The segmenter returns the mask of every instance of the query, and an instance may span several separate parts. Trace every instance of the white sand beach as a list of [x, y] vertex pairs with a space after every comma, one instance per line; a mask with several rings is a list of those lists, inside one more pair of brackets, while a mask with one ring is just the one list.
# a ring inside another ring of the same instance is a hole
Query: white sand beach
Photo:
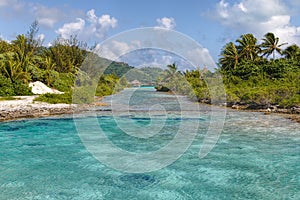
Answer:
[[36, 96], [15, 96], [16, 100], [4, 100], [0, 101], [0, 121], [9, 120], [19, 118], [37, 117], [44, 116], [59, 114], [63, 114], [72, 113], [74, 109], [78, 106], [77, 105], [71, 104], [49, 104], [49, 103], [33, 101]]

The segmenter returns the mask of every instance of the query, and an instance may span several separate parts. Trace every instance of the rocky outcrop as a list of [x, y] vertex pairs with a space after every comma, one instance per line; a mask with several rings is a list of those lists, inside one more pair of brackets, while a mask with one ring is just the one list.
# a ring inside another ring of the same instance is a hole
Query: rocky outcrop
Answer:
[[227, 104], [227, 107], [231, 107], [232, 109], [241, 110], [249, 110], [262, 112], [269, 113], [275, 113], [292, 114], [300, 114], [300, 107], [295, 106], [291, 108], [281, 108], [277, 105], [269, 105], [253, 104], [255, 103], [249, 104], [241, 103], [238, 103], [234, 104]]
[[30, 118], [46, 116], [52, 115], [67, 114], [73, 113], [75, 107], [71, 105], [50, 105], [46, 106], [25, 106], [14, 108], [12, 108], [0, 109], [0, 121], [10, 120], [14, 119], [23, 118]]
[[55, 89], [50, 88], [43, 83], [39, 81], [34, 82], [30, 83], [29, 82], [29, 87], [31, 87], [32, 93], [35, 94], [43, 94], [50, 93], [59, 94], [63, 94], [63, 92], [61, 92]]
[[28, 118], [45, 116], [52, 115], [65, 114], [72, 113], [76, 108], [77, 110], [78, 106], [73, 104], [69, 105], [70, 104], [50, 104], [42, 102], [35, 102], [34, 99], [37, 96], [19, 96], [15, 98], [17, 99], [16, 100], [12, 100], [0, 101], [0, 121], [10, 120], [20, 118]]

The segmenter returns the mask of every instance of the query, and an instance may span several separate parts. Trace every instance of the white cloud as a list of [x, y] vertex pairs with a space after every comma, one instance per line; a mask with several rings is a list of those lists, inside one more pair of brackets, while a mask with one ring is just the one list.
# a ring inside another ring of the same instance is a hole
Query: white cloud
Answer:
[[45, 26], [49, 28], [53, 28], [55, 24], [64, 18], [65, 18], [65, 15], [63, 11], [57, 8], [53, 8], [47, 7], [43, 5], [37, 4], [39, 5], [33, 5], [32, 7], [33, 13], [35, 17], [38, 21], [40, 25]]
[[163, 28], [169, 29], [171, 30], [175, 29], [176, 25], [174, 18], [171, 17], [171, 18], [164, 17], [156, 20], [158, 24], [158, 27]]
[[61, 20], [65, 18], [66, 18], [65, 11], [59, 8], [53, 8], [45, 6], [41, 4], [22, 0], [0, 0], [0, 15], [7, 19], [17, 19], [21, 18], [28, 19], [32, 19], [32, 21], [36, 19], [39, 23], [39, 25], [48, 27], [49, 28], [53, 28], [56, 23]]
[[37, 37], [38, 40], [40, 41], [44, 41], [45, 37], [45, 35], [43, 34], [39, 34]]
[[0, 33], [0, 42], [1, 40], [6, 42], [8, 43], [11, 43], [11, 41], [7, 39], [2, 35]]
[[0, 0], [0, 7], [3, 7], [8, 6], [10, 1], [8, 0]]
[[300, 44], [300, 40], [299, 38], [300, 34], [299, 27], [293, 26], [291, 23], [290, 9], [280, 0], [269, 0], [268, 2], [264, 2], [260, 0], [241, 0], [237, 3], [230, 5], [226, 0], [222, 0], [216, 5], [216, 10], [213, 14], [213, 17], [219, 21], [222, 24], [227, 27], [236, 29], [243, 33], [250, 32], [254, 34], [259, 38], [262, 38], [264, 34], [268, 32], [272, 32], [280, 38], [281, 42], [296, 43]]
[[96, 11], [92, 9], [87, 12], [85, 18], [77, 18], [75, 22], [66, 23], [60, 28], [56, 31], [59, 34], [64, 38], [69, 38], [70, 35], [76, 35], [81, 39], [88, 40], [92, 38], [97, 39], [105, 37], [106, 33], [112, 28], [115, 28], [117, 25], [117, 19], [114, 18], [109, 15], [103, 15], [100, 17], [96, 16], [95, 12]]
[[3, 7], [3, 8], [7, 8], [7, 7], [12, 9], [16, 11], [18, 11], [24, 8], [25, 4], [23, 1], [17, 0], [0, 0], [0, 8]]
[[91, 9], [93, 10], [89, 10], [86, 15], [87, 15], [88, 21], [93, 24], [96, 23], [97, 23], [98, 18], [95, 14], [95, 10]]
[[210, 55], [209, 50], [206, 48], [205, 48], [201, 47], [203, 48], [198, 48], [191, 50], [190, 49], [187, 53], [187, 59], [191, 61], [193, 61], [193, 63], [196, 63], [200, 66], [195, 66], [197, 67], [201, 67], [201, 68], [205, 66], [208, 67], [209, 70], [213, 71], [216, 67], [215, 61], [214, 61]]
[[75, 19], [78, 20], [75, 22], [67, 23], [62, 26], [64, 27], [59, 28], [56, 32], [63, 38], [68, 38], [72, 35], [76, 35], [83, 31], [85, 26], [85, 21], [83, 19], [79, 18]]
[[125, 54], [140, 48], [140, 42], [138, 41], [132, 41], [128, 43], [115, 40], [111, 40], [113, 41], [109, 41], [109, 43], [105, 45], [102, 45], [102, 46], [98, 44], [95, 49], [94, 51], [96, 52], [102, 57], [112, 60], [118, 61], [120, 57], [124, 55]]
[[115, 18], [111, 18], [110, 15], [102, 15], [99, 19], [99, 23], [102, 27], [103, 28], [115, 28], [117, 24], [117, 20]]

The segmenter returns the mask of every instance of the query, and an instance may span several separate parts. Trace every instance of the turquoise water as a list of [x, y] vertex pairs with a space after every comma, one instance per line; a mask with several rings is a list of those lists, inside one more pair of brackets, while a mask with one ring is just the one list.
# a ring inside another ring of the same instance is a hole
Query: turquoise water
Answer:
[[[183, 155], [173, 163], [162, 169], [150, 172], [140, 173], [127, 173], [113, 169], [98, 161], [84, 146], [78, 134], [73, 116], [69, 115], [37, 119], [22, 120], [0, 123], [0, 199], [300, 199], [300, 124], [294, 123], [279, 116], [257, 113], [228, 111], [222, 133], [216, 145], [205, 158], [199, 159], [198, 154], [211, 120], [210, 107], [200, 106], [201, 116], [197, 116], [186, 106], [182, 110], [191, 113], [182, 117], [179, 112], [179, 98], [185, 98], [155, 92], [151, 89], [142, 88], [134, 91], [126, 90], [119, 94], [106, 99], [107, 102], [113, 102], [117, 108], [124, 108], [126, 96], [130, 99], [129, 105], [130, 112], [115, 112], [103, 111], [99, 108], [95, 108], [99, 125], [113, 144], [125, 150], [138, 153], [158, 150], [173, 140], [181, 124], [187, 127], [185, 134], [189, 134], [189, 125], [199, 123], [197, 134], [191, 145]], [[118, 123], [131, 123], [144, 127], [160, 122], [164, 121], [163, 127], [154, 136], [147, 138], [132, 137], [119, 127]], [[76, 121], [82, 121], [87, 124], [86, 130], [89, 131], [88, 121], [94, 117], [88, 112], [77, 117]], [[114, 156], [109, 159], [119, 160], [118, 156]], [[151, 115], [148, 108], [152, 108]], [[162, 106], [156, 106], [159, 102]]]

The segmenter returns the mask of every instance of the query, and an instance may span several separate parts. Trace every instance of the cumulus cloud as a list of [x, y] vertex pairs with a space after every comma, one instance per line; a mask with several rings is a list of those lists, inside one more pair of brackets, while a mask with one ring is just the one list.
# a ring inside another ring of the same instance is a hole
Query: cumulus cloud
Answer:
[[83, 31], [85, 26], [85, 21], [83, 19], [79, 18], [75, 19], [78, 20], [75, 22], [67, 23], [62, 26], [64, 27], [59, 28], [56, 32], [63, 38], [69, 38], [71, 34], [72, 35], [76, 35]]
[[156, 20], [158, 24], [158, 27], [163, 28], [169, 29], [171, 30], [175, 29], [176, 25], [174, 18], [162, 17], [164, 18], [160, 18]]
[[0, 7], [3, 7], [8, 5], [10, 1], [8, 0], [0, 0]]
[[1, 7], [3, 8], [7, 7], [12, 9], [15, 10], [19, 10], [23, 8], [24, 8], [25, 4], [23, 1], [17, 0], [0, 0], [0, 9]]
[[35, 17], [38, 21], [40, 25], [50, 28], [53, 28], [55, 24], [64, 18], [65, 18], [65, 15], [63, 11], [57, 8], [53, 8], [47, 7], [43, 5], [38, 4], [32, 6], [33, 13]]
[[280, 0], [270, 0], [266, 3], [259, 0], [241, 0], [237, 3], [231, 4], [224, 0], [222, 0], [217, 4], [215, 12], [213, 12], [213, 17], [217, 20], [223, 25], [230, 28], [234, 28], [244, 33], [249, 32], [253, 33], [259, 38], [263, 37], [264, 34], [268, 32], [272, 32], [280, 38], [281, 42], [296, 43], [300, 44], [300, 27], [293, 26], [291, 23], [290, 9]]
[[120, 57], [130, 52], [140, 48], [140, 42], [138, 41], [125, 42], [116, 40], [111, 40], [113, 41], [109, 41], [109, 43], [101, 46], [101, 45], [98, 44], [95, 49], [94, 51], [98, 53], [100, 56], [111, 60], [119, 61]]
[[289, 0], [292, 5], [296, 6], [300, 6], [300, 1], [298, 0]]
[[38, 40], [40, 41], [44, 41], [45, 37], [45, 35], [43, 34], [39, 34], [37, 37]]
[[27, 18], [32, 18], [32, 22], [35, 18], [38, 22], [39, 20], [39, 25], [44, 26], [49, 28], [53, 28], [55, 24], [66, 17], [64, 13], [65, 13], [65, 11], [59, 8], [52, 8], [38, 3], [28, 2], [27, 2], [23, 0], [0, 0], [0, 15], [1, 15], [6, 18], [11, 19], [22, 18], [29, 19]]
[[7, 39], [2, 35], [0, 33], [0, 42], [1, 40], [6, 42], [11, 43], [11, 41]]
[[209, 49], [201, 47], [203, 48], [196, 48], [188, 51], [187, 54], [187, 59], [199, 64], [200, 65], [196, 67], [208, 67], [209, 70], [214, 71], [214, 69], [218, 66], [216, 66], [215, 62], [210, 55]]
[[92, 9], [87, 12], [85, 18], [77, 18], [75, 22], [66, 23], [60, 28], [56, 31], [60, 36], [64, 38], [69, 38], [71, 34], [72, 35], [76, 35], [80, 38], [86, 40], [88, 40], [95, 36], [96, 39], [100, 39], [104, 37], [109, 30], [116, 27], [117, 25], [117, 19], [106, 14], [99, 17], [95, 14], [95, 10]]
[[23, 17], [27, 17], [29, 14], [26, 8], [27, 4], [21, 0], [0, 0], [0, 16], [6, 19], [15, 19], [15, 18], [20, 16]]

